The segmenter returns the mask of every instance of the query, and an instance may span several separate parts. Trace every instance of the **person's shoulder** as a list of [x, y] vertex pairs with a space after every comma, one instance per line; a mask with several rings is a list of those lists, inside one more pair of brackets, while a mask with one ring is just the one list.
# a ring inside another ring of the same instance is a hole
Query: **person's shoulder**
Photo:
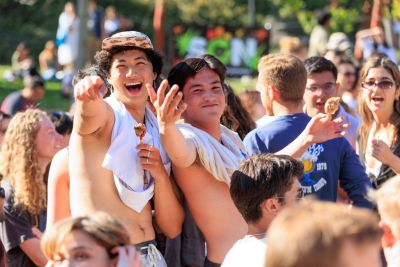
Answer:
[[5, 100], [8, 100], [9, 101], [13, 99], [21, 98], [23, 97], [21, 92], [19, 89], [18, 91], [12, 92], [6, 96]]

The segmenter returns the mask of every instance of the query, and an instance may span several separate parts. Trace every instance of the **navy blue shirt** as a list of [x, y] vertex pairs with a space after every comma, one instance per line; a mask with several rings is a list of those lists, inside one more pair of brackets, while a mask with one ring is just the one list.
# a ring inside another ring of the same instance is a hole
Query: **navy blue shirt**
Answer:
[[[337, 138], [324, 142], [311, 145], [300, 159], [304, 165], [304, 176], [300, 181], [303, 190], [305, 194], [315, 194], [320, 200], [336, 201], [338, 185], [339, 180], [341, 187], [345, 190], [355, 206], [366, 207], [372, 207], [371, 203], [366, 198], [367, 191], [371, 186], [370, 181], [354, 150], [345, 138]], [[311, 118], [303, 113], [299, 113], [284, 116], [280, 116], [265, 126], [253, 130], [244, 138], [244, 144], [249, 155], [260, 153], [274, 153], [279, 151], [288, 145], [298, 137], [305, 128]]]

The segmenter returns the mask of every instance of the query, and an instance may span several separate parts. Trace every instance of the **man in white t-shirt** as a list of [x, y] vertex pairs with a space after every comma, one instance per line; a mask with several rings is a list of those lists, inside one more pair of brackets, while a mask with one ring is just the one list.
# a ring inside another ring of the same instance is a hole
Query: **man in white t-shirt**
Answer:
[[298, 180], [303, 176], [303, 163], [286, 155], [260, 154], [251, 157], [242, 163], [238, 170], [233, 173], [231, 181], [230, 193], [234, 203], [248, 225], [248, 231], [245, 237], [237, 241], [229, 251], [224, 260], [222, 267], [249, 266], [258, 267], [263, 267], [267, 245], [267, 241], [266, 232], [271, 222], [281, 209], [298, 201], [303, 195], [300, 184]]

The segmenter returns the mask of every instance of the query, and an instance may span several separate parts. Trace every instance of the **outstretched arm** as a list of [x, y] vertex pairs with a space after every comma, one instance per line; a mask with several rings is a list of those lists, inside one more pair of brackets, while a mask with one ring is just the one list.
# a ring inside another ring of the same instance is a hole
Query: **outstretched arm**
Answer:
[[156, 93], [152, 85], [146, 84], [150, 98], [157, 112], [157, 116], [159, 127], [161, 142], [173, 164], [179, 167], [187, 167], [193, 164], [196, 158], [196, 150], [194, 144], [187, 141], [176, 126], [176, 121], [180, 119], [181, 115], [186, 110], [186, 104], [181, 103], [182, 97], [182, 92], [178, 92], [178, 85], [173, 85], [170, 91], [165, 95], [166, 88], [168, 87], [168, 82], [164, 80]]
[[283, 149], [276, 153], [289, 155], [295, 158], [300, 158], [307, 150], [309, 146], [315, 143], [320, 143], [336, 138], [345, 136], [345, 129], [349, 127], [349, 124], [343, 124], [343, 118], [338, 118], [332, 121], [327, 118], [326, 114], [319, 113], [310, 120], [306, 127], [300, 135], [291, 143]]
[[74, 129], [80, 136], [90, 135], [100, 131], [112, 117], [112, 112], [110, 108], [103, 99], [107, 89], [101, 77], [97, 76], [87, 76], [77, 83], [74, 88], [74, 94], [76, 102], [76, 110], [74, 116]]

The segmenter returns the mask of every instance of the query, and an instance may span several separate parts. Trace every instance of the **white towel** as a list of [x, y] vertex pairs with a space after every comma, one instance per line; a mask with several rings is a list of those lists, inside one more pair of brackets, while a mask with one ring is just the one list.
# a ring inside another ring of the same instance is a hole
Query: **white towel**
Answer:
[[[141, 211], [152, 197], [154, 193], [154, 182], [150, 181], [148, 188], [144, 189], [144, 171], [141, 166], [139, 157], [137, 155], [138, 151], [136, 147], [139, 143], [139, 137], [135, 135], [134, 127], [137, 123], [123, 104], [115, 98], [114, 94], [104, 100], [110, 105], [113, 110], [115, 118], [115, 122], [113, 128], [111, 140], [111, 144], [104, 158], [102, 166], [107, 169], [113, 172], [115, 184], [121, 200], [128, 206], [137, 212]], [[170, 162], [165, 152], [160, 143], [158, 126], [156, 118], [149, 108], [146, 108], [145, 115], [146, 133], [143, 139], [143, 143], [156, 147], [160, 152], [164, 165], [168, 173], [170, 173]]]
[[221, 132], [222, 144], [217, 140], [206, 132], [190, 125], [191, 124], [177, 124], [177, 126], [186, 139], [192, 140], [194, 142], [200, 160], [202, 164], [217, 180], [225, 183], [230, 186], [231, 175], [239, 166], [242, 160], [247, 159], [247, 154], [244, 146], [238, 134], [221, 125]]

